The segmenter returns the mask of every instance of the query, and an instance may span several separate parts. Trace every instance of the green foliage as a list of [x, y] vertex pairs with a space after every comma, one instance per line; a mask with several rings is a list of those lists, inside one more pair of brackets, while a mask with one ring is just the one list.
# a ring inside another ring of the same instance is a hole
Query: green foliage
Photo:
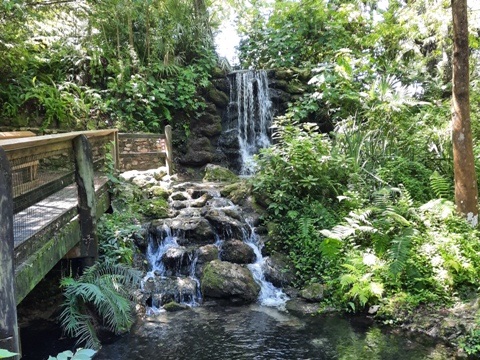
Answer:
[[480, 328], [475, 328], [473, 329], [465, 336], [463, 338], [459, 343], [459, 347], [465, 351], [468, 355], [474, 355], [478, 356], [480, 352]]
[[448, 200], [453, 200], [454, 196], [452, 183], [444, 177], [440, 175], [436, 170], [430, 175], [430, 184], [432, 191], [436, 197], [441, 198]]
[[61, 280], [61, 286], [64, 290], [64, 308], [60, 316], [62, 325], [67, 335], [77, 338], [77, 344], [85, 344], [87, 348], [97, 349], [101, 346], [95, 330], [99, 326], [103, 326], [113, 333], [117, 334], [127, 331], [132, 324], [133, 320], [131, 309], [132, 292], [138, 284], [140, 279], [139, 273], [123, 265], [104, 262], [97, 263], [90, 267], [78, 278], [66, 277]]
[[19, 354], [15, 353], [14, 353], [4, 349], [0, 349], [0, 357], [1, 359], [13, 357], [14, 356]]
[[95, 350], [87, 349], [77, 349], [74, 354], [70, 351], [65, 351], [61, 353], [60, 353], [55, 357], [49, 356], [48, 360], [88, 360], [92, 359], [96, 352]]
[[108, 261], [112, 261], [127, 265], [132, 265], [134, 252], [136, 248], [134, 242], [134, 236], [142, 236], [138, 233], [142, 226], [137, 225], [138, 221], [133, 214], [126, 212], [115, 212], [111, 214], [104, 214], [98, 224], [99, 248], [101, 258]]
[[416, 161], [410, 160], [400, 157], [394, 157], [396, 158], [384, 160], [381, 168], [377, 170], [377, 173], [380, 178], [392, 186], [404, 186], [415, 200], [421, 203], [429, 201], [433, 196], [430, 186], [433, 172], [424, 165]]
[[209, 77], [218, 61], [214, 51], [211, 18], [206, 8], [197, 7], [199, 3], [168, 0], [137, 2], [122, 0], [109, 0], [100, 2], [62, 2], [39, 6], [26, 6], [22, 2], [5, 2], [0, 9], [6, 20], [0, 23], [0, 106], [3, 123], [13, 126], [32, 126], [89, 129], [115, 126], [123, 130], [160, 132], [168, 122], [181, 129], [184, 124], [175, 124], [175, 113], [182, 112], [188, 118], [200, 115], [206, 105], [199, 91], [210, 84]]

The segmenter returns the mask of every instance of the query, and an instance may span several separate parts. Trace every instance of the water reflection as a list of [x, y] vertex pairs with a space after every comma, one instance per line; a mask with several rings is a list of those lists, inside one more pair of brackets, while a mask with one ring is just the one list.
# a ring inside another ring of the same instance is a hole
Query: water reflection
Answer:
[[96, 358], [100, 360], [115, 359], [121, 360], [150, 359], [195, 360], [254, 359], [343, 359], [393, 360], [404, 359], [450, 359], [449, 349], [441, 345], [429, 344], [416, 337], [412, 339], [406, 338], [404, 334], [395, 334], [384, 329], [359, 321], [334, 316], [301, 318], [270, 308], [258, 306], [221, 308], [217, 307], [201, 307], [179, 313], [162, 313], [139, 323], [132, 332], [115, 343], [104, 346]]

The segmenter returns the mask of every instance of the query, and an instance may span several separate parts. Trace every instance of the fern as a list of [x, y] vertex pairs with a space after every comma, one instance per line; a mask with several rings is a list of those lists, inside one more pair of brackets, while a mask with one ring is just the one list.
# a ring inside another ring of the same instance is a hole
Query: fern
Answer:
[[101, 346], [95, 330], [95, 324], [98, 317], [104, 326], [109, 330], [117, 334], [126, 330], [131, 326], [133, 319], [131, 313], [131, 299], [130, 290], [136, 287], [139, 281], [140, 277], [138, 272], [122, 265], [106, 262], [96, 264], [85, 270], [84, 274], [77, 279], [69, 277], [62, 279], [61, 285], [64, 289], [65, 303], [60, 318], [63, 328], [67, 335], [77, 338], [77, 344], [85, 344], [87, 348], [97, 349]]
[[449, 200], [453, 200], [453, 192], [452, 183], [444, 177], [440, 175], [436, 170], [430, 177], [430, 185], [432, 190], [436, 197], [445, 199]]
[[412, 243], [412, 239], [415, 234], [415, 230], [411, 228], [406, 228], [401, 234], [397, 236], [392, 240], [391, 245], [389, 252], [390, 257], [392, 260], [390, 267], [390, 272], [396, 277], [402, 272], [405, 266], [407, 260], [409, 256]]

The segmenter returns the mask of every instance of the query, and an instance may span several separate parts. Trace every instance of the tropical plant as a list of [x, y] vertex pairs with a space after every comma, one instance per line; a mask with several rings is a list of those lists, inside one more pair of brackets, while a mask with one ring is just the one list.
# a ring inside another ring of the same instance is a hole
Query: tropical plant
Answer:
[[59, 353], [56, 357], [50, 356], [49, 356], [48, 360], [88, 360], [92, 359], [96, 352], [95, 350], [89, 349], [77, 349], [74, 353], [70, 351], [65, 351], [61, 353]]
[[139, 272], [123, 265], [107, 262], [97, 263], [90, 267], [78, 278], [66, 277], [61, 280], [61, 286], [64, 290], [64, 308], [60, 316], [62, 326], [67, 335], [77, 338], [77, 344], [83, 344], [90, 349], [98, 349], [101, 345], [96, 333], [97, 327], [104, 327], [115, 334], [119, 334], [128, 330], [132, 324], [133, 320], [131, 305], [132, 293], [140, 281]]
[[9, 358], [18, 355], [18, 353], [14, 353], [9, 351], [5, 349], [0, 349], [0, 359]]

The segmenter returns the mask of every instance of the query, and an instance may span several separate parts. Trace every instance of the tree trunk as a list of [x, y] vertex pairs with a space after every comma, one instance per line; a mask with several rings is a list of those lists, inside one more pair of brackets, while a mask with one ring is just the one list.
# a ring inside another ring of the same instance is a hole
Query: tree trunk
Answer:
[[468, 32], [467, 0], [452, 0], [452, 7], [454, 38], [453, 69], [452, 126], [453, 155], [455, 182], [455, 201], [458, 212], [464, 215], [472, 226], [477, 226], [478, 222], [478, 198], [477, 179], [475, 170], [471, 128], [469, 93], [469, 55]]

